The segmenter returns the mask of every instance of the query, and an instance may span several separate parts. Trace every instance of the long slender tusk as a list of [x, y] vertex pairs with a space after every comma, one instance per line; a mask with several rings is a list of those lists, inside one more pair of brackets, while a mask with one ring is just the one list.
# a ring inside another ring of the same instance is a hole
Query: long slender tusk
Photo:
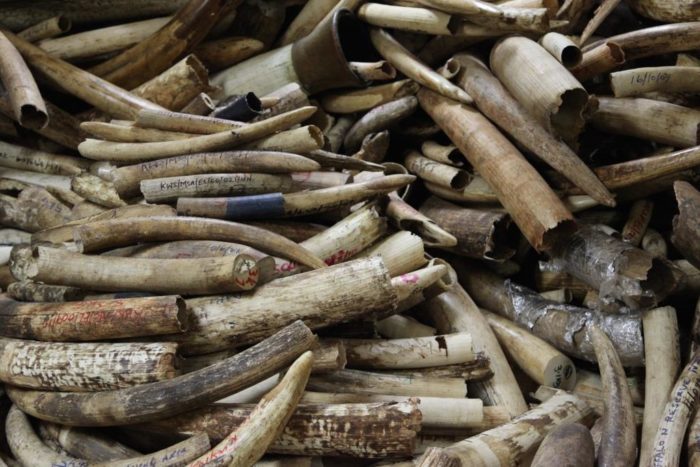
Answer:
[[325, 263], [303, 247], [282, 236], [266, 230], [248, 225], [212, 219], [204, 219], [192, 217], [153, 217], [149, 218], [134, 218], [95, 222], [78, 226], [74, 231], [76, 242], [81, 250], [86, 253], [148, 241], [198, 240], [214, 240], [239, 242], [278, 256], [285, 257], [312, 268], [324, 268]]
[[180, 176], [209, 173], [261, 172], [266, 173], [283, 173], [315, 171], [322, 167], [319, 163], [302, 156], [288, 152], [279, 152], [263, 150], [255, 151], [234, 151], [185, 155], [115, 168], [107, 168], [103, 177], [113, 183], [118, 193], [124, 197], [139, 194], [139, 184], [142, 180], [175, 176]]
[[106, 436], [102, 433], [95, 433], [95, 430], [84, 428], [66, 427], [47, 422], [41, 422], [40, 427], [40, 435], [46, 439], [50, 439], [56, 442], [67, 452], [74, 457], [86, 459], [88, 461], [99, 462], [111, 461], [141, 456], [141, 453], [129, 447]]
[[289, 217], [315, 214], [329, 211], [336, 208], [351, 205], [381, 195], [389, 193], [409, 185], [416, 178], [411, 175], [389, 175], [367, 181], [320, 189], [287, 194], [273, 193], [240, 197], [220, 198], [179, 198], [177, 204], [178, 212], [183, 215], [230, 219], [251, 219]]
[[104, 220], [119, 219], [135, 217], [159, 217], [176, 216], [176, 212], [172, 207], [165, 205], [152, 205], [136, 204], [107, 210], [103, 212], [78, 219], [53, 228], [43, 230], [32, 234], [31, 241], [34, 245], [41, 242], [59, 243], [73, 241], [73, 231], [76, 226]]
[[434, 91], [464, 104], [470, 104], [474, 101], [467, 93], [434, 71], [424, 64], [416, 57], [407, 50], [388, 33], [382, 29], [376, 28], [372, 28], [370, 32], [370, 37], [374, 45], [380, 53], [390, 64], [410, 78], [424, 86]]
[[634, 419], [633, 404], [620, 359], [611, 341], [602, 329], [597, 326], [592, 326], [590, 333], [593, 346], [600, 369], [604, 392], [606, 396], [603, 418], [603, 433], [598, 458], [601, 464], [621, 467], [633, 464], [636, 457], [636, 425]]
[[115, 143], [89, 139], [80, 144], [78, 148], [81, 155], [89, 159], [127, 162], [159, 159], [170, 157], [195, 153], [228, 149], [269, 135], [279, 130], [288, 128], [305, 120], [317, 110], [310, 106], [298, 109], [258, 122], [234, 129], [206, 135], [198, 136], [182, 140], [146, 143]]

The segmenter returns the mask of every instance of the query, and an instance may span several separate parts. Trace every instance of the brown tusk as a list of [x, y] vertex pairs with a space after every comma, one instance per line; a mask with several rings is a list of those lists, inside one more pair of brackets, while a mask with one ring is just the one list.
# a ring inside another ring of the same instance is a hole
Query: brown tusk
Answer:
[[91, 393], [43, 392], [11, 387], [7, 388], [8, 395], [22, 410], [40, 419], [70, 426], [111, 426], [138, 423], [171, 416], [206, 405], [276, 373], [299, 355], [316, 344], [316, 338], [300, 320], [260, 343], [236, 355], [216, 364], [191, 373], [153, 384], [147, 384], [114, 391], [104, 391]]

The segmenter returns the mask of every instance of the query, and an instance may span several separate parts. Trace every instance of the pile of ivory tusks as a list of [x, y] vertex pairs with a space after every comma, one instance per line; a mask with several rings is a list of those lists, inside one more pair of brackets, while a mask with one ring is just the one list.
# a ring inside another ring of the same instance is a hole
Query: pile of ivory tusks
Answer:
[[593, 466], [700, 466], [700, 191], [700, 6], [689, 0], [376, 0], [120, 0], [109, 1], [0, 1], [0, 383], [0, 465], [49, 466], [358, 466]]

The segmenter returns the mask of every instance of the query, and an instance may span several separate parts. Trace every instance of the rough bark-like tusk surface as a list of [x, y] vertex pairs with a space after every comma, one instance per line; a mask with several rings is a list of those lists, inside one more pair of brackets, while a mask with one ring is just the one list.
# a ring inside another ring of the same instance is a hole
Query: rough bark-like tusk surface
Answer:
[[652, 19], [664, 22], [697, 21], [700, 17], [700, 6], [695, 2], [691, 0], [630, 0], [628, 3], [632, 9], [642, 15]]
[[460, 270], [460, 280], [479, 305], [510, 319], [569, 355], [589, 361], [595, 361], [594, 352], [590, 342], [590, 330], [593, 325], [602, 326], [611, 338], [624, 365], [636, 367], [643, 366], [643, 352], [641, 332], [641, 317], [639, 313], [633, 313], [614, 315], [606, 315], [583, 308], [548, 300], [530, 289], [503, 279], [491, 272], [480, 268], [471, 263], [469, 269]]
[[[172, 335], [167, 338], [181, 343], [182, 352], [186, 354], [200, 354], [240, 346], [258, 341], [272, 334], [278, 329], [298, 319], [303, 319], [308, 326], [315, 329], [362, 317], [372, 317], [379, 314], [391, 314], [397, 304], [397, 292], [391, 283], [387, 271], [379, 257], [350, 261], [326, 268], [275, 280], [257, 288], [250, 294], [204, 297], [187, 300], [187, 304], [193, 320], [190, 332], [184, 335]], [[342, 279], [347, 286], [339, 290], [336, 285]], [[234, 327], [229, 326], [232, 319], [238, 324]]]
[[462, 256], [498, 261], [504, 261], [512, 257], [515, 252], [514, 230], [508, 215], [501, 212], [479, 209], [471, 209], [453, 204], [438, 197], [431, 195], [420, 207], [420, 212], [432, 219], [441, 227], [456, 237], [458, 242], [456, 246], [446, 249]]
[[[423, 428], [465, 429], [470, 428], [480, 428], [484, 423], [484, 411], [483, 402], [479, 399], [466, 399], [431, 397], [413, 398], [422, 414], [421, 423]], [[330, 393], [312, 392], [306, 391], [302, 399], [301, 404], [314, 404], [384, 402], [396, 402], [409, 401], [409, 397], [403, 396], [367, 394]], [[449, 406], [451, 410], [444, 410]]]
[[191, 101], [202, 93], [214, 90], [209, 84], [207, 69], [196, 55], [191, 54], [186, 56], [182, 59], [158, 75], [134, 89], [131, 92], [138, 96], [145, 98], [169, 110], [180, 111]]
[[[671, 263], [663, 258], [655, 258], [648, 253], [623, 242], [593, 227], [583, 227], [573, 235], [568, 244], [564, 246], [556, 256], [562, 260], [563, 270], [587, 283], [601, 292], [601, 300], [618, 299], [634, 310], [654, 306], [677, 288], [682, 279], [682, 273]], [[587, 261], [592, 255], [599, 259], [595, 262]]]
[[16, 338], [63, 342], [104, 340], [175, 333], [184, 331], [189, 324], [184, 302], [177, 296], [165, 296], [93, 301], [93, 300], [60, 303], [27, 303], [17, 302], [5, 297], [0, 298], [0, 322], [2, 326], [1, 335]]
[[361, 394], [393, 394], [401, 396], [418, 397], [424, 396], [452, 398], [464, 398], [467, 393], [467, 388], [464, 379], [453, 377], [449, 378], [439, 377], [420, 376], [413, 373], [409, 375], [386, 373], [377, 373], [347, 369], [321, 375], [314, 375], [309, 379], [308, 390], [323, 392], [339, 392]]
[[0, 338], [0, 380], [13, 386], [52, 391], [72, 391], [79, 392], [112, 390], [166, 380], [174, 377], [178, 373], [175, 367], [177, 343], [155, 343], [151, 344], [131, 343], [51, 343], [5, 338]]
[[[281, 435], [270, 447], [270, 453], [297, 455], [332, 456], [373, 459], [410, 456], [415, 446], [417, 433], [420, 429], [421, 415], [414, 400], [407, 401], [339, 404], [302, 404], [298, 406]], [[177, 417], [133, 427], [141, 433], [181, 433], [206, 432], [214, 442], [220, 441], [247, 420], [254, 407], [231, 404], [215, 404], [201, 410], [184, 414]], [[351, 425], [351, 431], [344, 428]], [[318, 434], [310, 437], [310, 433]]]
[[111, 426], [138, 423], [171, 416], [206, 405], [255, 383], [279, 371], [299, 355], [316, 344], [316, 338], [301, 321], [297, 321], [262, 342], [221, 362], [191, 373], [153, 384], [147, 384], [114, 391], [104, 391], [93, 393], [44, 392], [7, 387], [8, 396], [24, 411], [40, 419], [70, 426]]
[[262, 398], [245, 422], [232, 432], [209, 452], [190, 463], [187, 467], [202, 467], [213, 464], [226, 464], [232, 467], [247, 467], [259, 460], [284, 429], [302, 396], [311, 371], [313, 360], [313, 354], [307, 351], [294, 362], [278, 385]]

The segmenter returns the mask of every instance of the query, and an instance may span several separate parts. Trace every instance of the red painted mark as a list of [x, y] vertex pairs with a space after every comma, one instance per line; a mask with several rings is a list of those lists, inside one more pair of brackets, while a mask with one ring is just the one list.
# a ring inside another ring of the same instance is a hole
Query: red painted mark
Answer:
[[325, 259], [325, 263], [330, 266], [336, 264], [341, 263], [346, 261], [358, 252], [355, 250], [346, 250], [342, 249]]
[[399, 277], [402, 282], [408, 284], [415, 284], [419, 281], [419, 277], [417, 274], [413, 273], [408, 273], [400, 276]]
[[[253, 275], [252, 273], [243, 278], [243, 279], [238, 278], [234, 278], [234, 281], [238, 286], [243, 287], [248, 286], [246, 285], [254, 286], [257, 284], [257, 280]], [[257, 274], [254, 275], [257, 276]]]
[[227, 439], [221, 443], [206, 455], [187, 465], [190, 467], [203, 467], [218, 460], [226, 460], [224, 459], [219, 459], [226, 456], [233, 451], [233, 446], [237, 441], [237, 436], [235, 433], [231, 433]]
[[297, 268], [297, 264], [295, 263], [290, 262], [286, 262], [279, 265], [276, 265], [275, 270], [277, 272], [289, 272], [294, 270]]
[[82, 325], [88, 325], [114, 319], [134, 321], [142, 322], [146, 317], [146, 313], [142, 310], [130, 308], [126, 308], [109, 311], [100, 310], [75, 313], [56, 314], [52, 316], [41, 324], [41, 328], [48, 328], [52, 329], [58, 326], [69, 323], [78, 323]]

